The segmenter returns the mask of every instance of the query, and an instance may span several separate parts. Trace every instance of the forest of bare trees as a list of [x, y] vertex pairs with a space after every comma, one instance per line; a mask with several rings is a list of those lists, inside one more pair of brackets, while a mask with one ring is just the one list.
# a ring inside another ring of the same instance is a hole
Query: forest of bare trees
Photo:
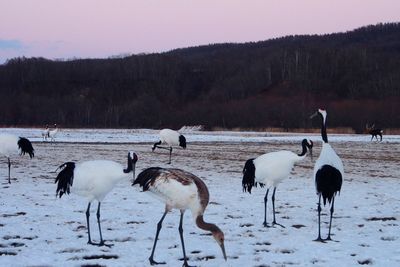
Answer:
[[0, 66], [0, 126], [41, 126], [47, 123], [56, 123], [65, 127], [123, 127], [128, 128], [147, 127], [154, 128], [169, 127], [178, 128], [183, 125], [204, 125], [208, 128], [219, 127], [263, 128], [268, 127], [301, 128], [313, 127], [308, 117], [318, 106], [329, 109], [329, 125], [335, 127], [351, 127], [357, 132], [362, 131], [367, 122], [386, 128], [398, 128], [400, 123], [400, 22], [364, 27], [350, 32], [318, 36], [318, 35], [291, 36], [259, 42], [240, 44], [219, 44], [181, 49], [162, 53], [100, 59], [50, 60], [42, 58], [13, 58]]

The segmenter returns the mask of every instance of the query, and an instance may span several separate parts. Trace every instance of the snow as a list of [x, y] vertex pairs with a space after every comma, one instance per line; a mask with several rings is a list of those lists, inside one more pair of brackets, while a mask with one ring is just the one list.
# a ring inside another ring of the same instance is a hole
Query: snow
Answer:
[[[102, 202], [101, 217], [103, 237], [112, 247], [97, 247], [86, 244], [87, 240], [85, 212], [88, 202], [83, 198], [73, 194], [56, 199], [55, 171], [58, 166], [66, 161], [80, 161], [98, 159], [110, 159], [125, 165], [127, 151], [135, 151], [139, 157], [136, 173], [150, 166], [182, 168], [202, 178], [208, 186], [210, 193], [210, 202], [204, 217], [205, 221], [217, 224], [225, 232], [225, 244], [228, 260], [224, 261], [219, 247], [212, 237], [195, 226], [190, 211], [185, 213], [183, 228], [189, 264], [199, 266], [357, 266], [362, 264], [372, 266], [400, 266], [400, 233], [399, 229], [400, 209], [399, 182], [400, 136], [384, 136], [383, 142], [370, 141], [370, 135], [328, 135], [330, 143], [344, 163], [345, 175], [342, 190], [335, 202], [335, 212], [332, 226], [333, 242], [322, 243], [311, 241], [317, 237], [317, 201], [312, 173], [314, 163], [309, 157], [296, 165], [290, 177], [279, 185], [276, 194], [277, 221], [286, 227], [266, 228], [262, 226], [265, 188], [254, 188], [251, 194], [241, 192], [242, 169], [246, 160], [268, 152], [280, 150], [301, 151], [300, 140], [307, 137], [315, 141], [314, 148], [315, 161], [321, 149], [320, 136], [316, 134], [190, 131], [185, 133], [188, 143], [187, 150], [175, 149], [172, 156], [172, 165], [167, 165], [169, 151], [157, 150], [151, 153], [151, 145], [158, 140], [158, 131], [146, 129], [62, 129], [56, 137], [56, 142], [42, 142], [40, 129], [3, 128], [0, 132], [26, 137], [34, 142], [35, 158], [24, 156], [12, 158], [12, 184], [7, 184], [7, 165], [4, 156], [0, 163], [0, 260], [0, 266], [79, 266], [90, 265], [111, 266], [149, 266], [148, 258], [151, 252], [157, 224], [164, 211], [163, 203], [136, 187], [131, 187], [131, 180], [121, 181]], [[175, 210], [166, 216], [154, 256], [155, 261], [165, 261], [167, 266], [181, 266], [182, 253], [178, 230], [180, 212]], [[91, 229], [93, 241], [98, 241], [98, 231], [95, 214], [98, 203], [93, 203], [91, 213]], [[322, 238], [327, 236], [329, 217], [329, 207], [323, 207], [322, 218]], [[272, 221], [272, 206], [269, 198], [267, 220]]]

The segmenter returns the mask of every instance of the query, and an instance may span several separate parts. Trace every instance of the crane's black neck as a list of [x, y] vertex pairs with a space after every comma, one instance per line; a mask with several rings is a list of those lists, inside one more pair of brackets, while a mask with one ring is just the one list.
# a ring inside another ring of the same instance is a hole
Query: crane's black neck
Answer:
[[324, 142], [327, 143], [328, 143], [328, 139], [327, 135], [326, 126], [327, 117], [325, 115], [325, 117], [321, 115], [322, 119], [321, 132], [321, 136]]
[[306, 154], [307, 150], [307, 142], [308, 141], [304, 140], [302, 142], [302, 152], [299, 154], [297, 155], [300, 157], [304, 156]]

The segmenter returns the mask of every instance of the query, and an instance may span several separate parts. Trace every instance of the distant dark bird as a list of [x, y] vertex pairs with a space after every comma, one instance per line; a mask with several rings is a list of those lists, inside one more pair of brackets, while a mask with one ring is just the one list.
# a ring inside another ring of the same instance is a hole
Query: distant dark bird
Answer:
[[[88, 204], [86, 212], [87, 227], [88, 231], [88, 244], [101, 246], [105, 245], [102, 235], [100, 223], [100, 205], [104, 198], [114, 187], [120, 180], [127, 179], [132, 171], [133, 175], [133, 182], [135, 174], [135, 166], [138, 159], [137, 155], [131, 151], [128, 155], [127, 169], [123, 169], [122, 165], [113, 161], [107, 160], [92, 160], [76, 164], [73, 162], [66, 162], [58, 168], [62, 168], [55, 181], [57, 184], [56, 194], [61, 198], [65, 193], [69, 194], [71, 190], [74, 193], [87, 198], [89, 203]], [[98, 200], [97, 219], [100, 236], [100, 243], [93, 243], [91, 239], [89, 219], [90, 213], [90, 207], [93, 200]]]
[[315, 164], [314, 169], [315, 184], [318, 197], [318, 204], [317, 208], [318, 212], [318, 236], [316, 240], [321, 242], [325, 241], [321, 238], [320, 224], [321, 202], [321, 196], [322, 196], [325, 207], [327, 199], [329, 204], [331, 204], [330, 213], [330, 219], [328, 236], [325, 240], [331, 240], [331, 227], [334, 210], [334, 202], [336, 194], [340, 192], [344, 173], [342, 161], [335, 152], [328, 142], [326, 127], [327, 117], [327, 111], [320, 109], [310, 117], [312, 118], [318, 115], [320, 116], [322, 122], [321, 127], [321, 134], [323, 141], [322, 149], [319, 157]]
[[17, 137], [13, 135], [9, 134], [0, 134], [0, 155], [7, 157], [8, 161], [8, 183], [11, 183], [10, 177], [10, 173], [11, 165], [10, 157], [19, 153], [19, 155], [25, 155], [25, 152], [29, 154], [30, 158], [34, 158], [34, 149], [31, 143], [28, 139], [21, 137]]
[[308, 150], [312, 157], [312, 150], [313, 144], [312, 140], [302, 139], [302, 151], [300, 154], [296, 154], [290, 151], [278, 151], [264, 154], [254, 159], [250, 159], [246, 161], [243, 171], [243, 177], [242, 184], [244, 192], [248, 191], [250, 193], [253, 186], [256, 186], [258, 182], [262, 188], [266, 184], [267, 190], [264, 199], [264, 227], [269, 227], [266, 220], [267, 206], [267, 199], [270, 187], [273, 187], [272, 201], [273, 211], [273, 225], [279, 225], [283, 227], [283, 225], [277, 223], [275, 216], [275, 194], [276, 188], [280, 182], [289, 176], [294, 164], [304, 159]]
[[382, 141], [382, 138], [383, 130], [379, 128], [375, 128], [375, 124], [374, 124], [371, 126], [370, 127], [367, 123], [366, 126], [366, 130], [371, 136], [371, 141], [372, 141], [374, 137], [375, 137], [378, 142], [378, 136], [380, 137], [380, 141]]
[[[171, 162], [171, 157], [173, 148], [171, 147], [175, 146], [179, 146], [183, 148], [184, 149], [186, 149], [186, 138], [178, 132], [170, 129], [164, 129], [159, 132], [160, 140], [160, 141], [153, 144], [152, 151], [153, 151], [157, 148], [165, 149], [170, 151], [169, 160], [168, 164], [172, 163]], [[167, 146], [168, 147], [159, 146], [162, 144], [166, 144]]]
[[139, 184], [143, 191], [148, 191], [152, 193], [166, 204], [164, 213], [157, 225], [157, 230], [151, 254], [149, 260], [151, 265], [158, 264], [166, 264], [154, 261], [153, 257], [162, 223], [168, 212], [174, 208], [179, 209], [181, 213], [179, 227], [179, 232], [182, 246], [184, 261], [183, 266], [188, 266], [185, 249], [182, 224], [183, 220], [183, 216], [186, 209], [190, 209], [195, 220], [196, 225], [201, 229], [211, 232], [214, 238], [221, 248], [223, 255], [226, 261], [226, 256], [224, 244], [224, 233], [214, 224], [204, 222], [203, 217], [204, 212], [209, 202], [209, 192], [207, 187], [201, 179], [191, 173], [178, 169], [166, 169], [157, 167], [153, 167], [147, 169], [140, 173], [132, 185]]

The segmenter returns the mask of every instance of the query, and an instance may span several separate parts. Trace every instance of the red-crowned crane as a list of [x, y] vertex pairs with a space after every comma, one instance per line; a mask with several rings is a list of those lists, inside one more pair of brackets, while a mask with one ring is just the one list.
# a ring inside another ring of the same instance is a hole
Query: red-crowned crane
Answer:
[[[160, 138], [160, 140], [153, 145], [152, 149], [153, 153], [156, 148], [158, 148], [165, 149], [170, 151], [169, 160], [168, 164], [171, 164], [171, 157], [173, 148], [171, 147], [175, 146], [179, 146], [183, 148], [184, 149], [186, 149], [186, 139], [183, 135], [176, 131], [169, 129], [162, 129], [159, 134]], [[161, 144], [166, 144], [167, 146], [168, 147], [160, 146]]]
[[47, 139], [49, 136], [49, 132], [50, 130], [48, 124], [46, 124], [45, 128], [42, 132], [41, 134], [42, 134], [43, 141], [47, 141]]
[[279, 151], [267, 153], [255, 158], [247, 160], [244, 166], [242, 184], [244, 192], [248, 191], [250, 193], [253, 186], [257, 186], [257, 182], [262, 187], [266, 186], [267, 188], [266, 194], [264, 198], [264, 219], [263, 226], [268, 227], [266, 219], [267, 207], [267, 201], [269, 189], [273, 187], [272, 201], [273, 213], [273, 220], [272, 225], [277, 225], [284, 226], [276, 222], [275, 213], [275, 195], [276, 189], [279, 183], [290, 175], [290, 173], [294, 166], [294, 164], [304, 159], [308, 150], [312, 157], [313, 142], [311, 140], [303, 139], [301, 144], [302, 146], [302, 151], [300, 154], [296, 154], [290, 151]]
[[27, 139], [22, 137], [17, 137], [13, 135], [9, 134], [0, 134], [0, 155], [7, 157], [8, 161], [8, 183], [11, 183], [10, 175], [11, 165], [10, 157], [15, 154], [24, 155], [27, 153], [29, 154], [30, 158], [34, 158], [34, 149], [31, 142]]
[[[62, 168], [57, 177], [54, 183], [58, 183], [56, 193], [61, 198], [65, 194], [72, 192], [87, 198], [88, 202], [86, 213], [88, 236], [88, 244], [101, 246], [105, 245], [102, 235], [100, 223], [100, 207], [101, 203], [105, 197], [114, 187], [121, 180], [129, 178], [131, 171], [133, 174], [133, 181], [135, 176], [135, 166], [138, 159], [137, 155], [130, 151], [128, 154], [127, 168], [125, 170], [122, 165], [116, 162], [108, 160], [93, 160], [75, 164], [74, 162], [66, 162], [58, 168]], [[93, 243], [91, 239], [89, 219], [90, 213], [90, 207], [93, 200], [98, 200], [97, 219], [100, 237], [100, 243]]]
[[48, 138], [50, 138], [50, 141], [53, 142], [55, 141], [55, 138], [59, 130], [56, 124], [54, 124], [54, 128], [50, 129], [49, 128], [48, 134]]
[[328, 142], [326, 127], [327, 117], [327, 112], [321, 108], [309, 118], [312, 118], [319, 115], [321, 119], [321, 134], [323, 142], [322, 149], [314, 167], [314, 173], [316, 190], [318, 197], [318, 202], [317, 206], [318, 214], [318, 236], [315, 241], [325, 242], [321, 237], [320, 225], [321, 203], [321, 197], [323, 198], [324, 206], [326, 205], [326, 199], [331, 206], [330, 211], [330, 219], [328, 237], [324, 240], [331, 240], [331, 227], [334, 210], [334, 204], [335, 196], [341, 189], [344, 172], [343, 163]]
[[163, 262], [156, 262], [153, 258], [158, 238], [159, 233], [161, 229], [164, 218], [171, 209], [175, 208], [180, 210], [180, 215], [179, 232], [182, 246], [184, 261], [183, 266], [188, 266], [185, 249], [182, 224], [185, 210], [190, 209], [196, 224], [199, 228], [211, 232], [214, 238], [221, 248], [225, 261], [226, 257], [224, 242], [224, 233], [214, 224], [205, 222], [203, 219], [204, 212], [209, 202], [209, 192], [207, 187], [201, 179], [191, 173], [178, 169], [168, 169], [156, 167], [151, 167], [141, 172], [132, 185], [138, 184], [144, 190], [152, 193], [166, 204], [164, 213], [157, 225], [157, 229], [151, 254], [149, 260], [151, 265], [158, 264], [166, 264]]

